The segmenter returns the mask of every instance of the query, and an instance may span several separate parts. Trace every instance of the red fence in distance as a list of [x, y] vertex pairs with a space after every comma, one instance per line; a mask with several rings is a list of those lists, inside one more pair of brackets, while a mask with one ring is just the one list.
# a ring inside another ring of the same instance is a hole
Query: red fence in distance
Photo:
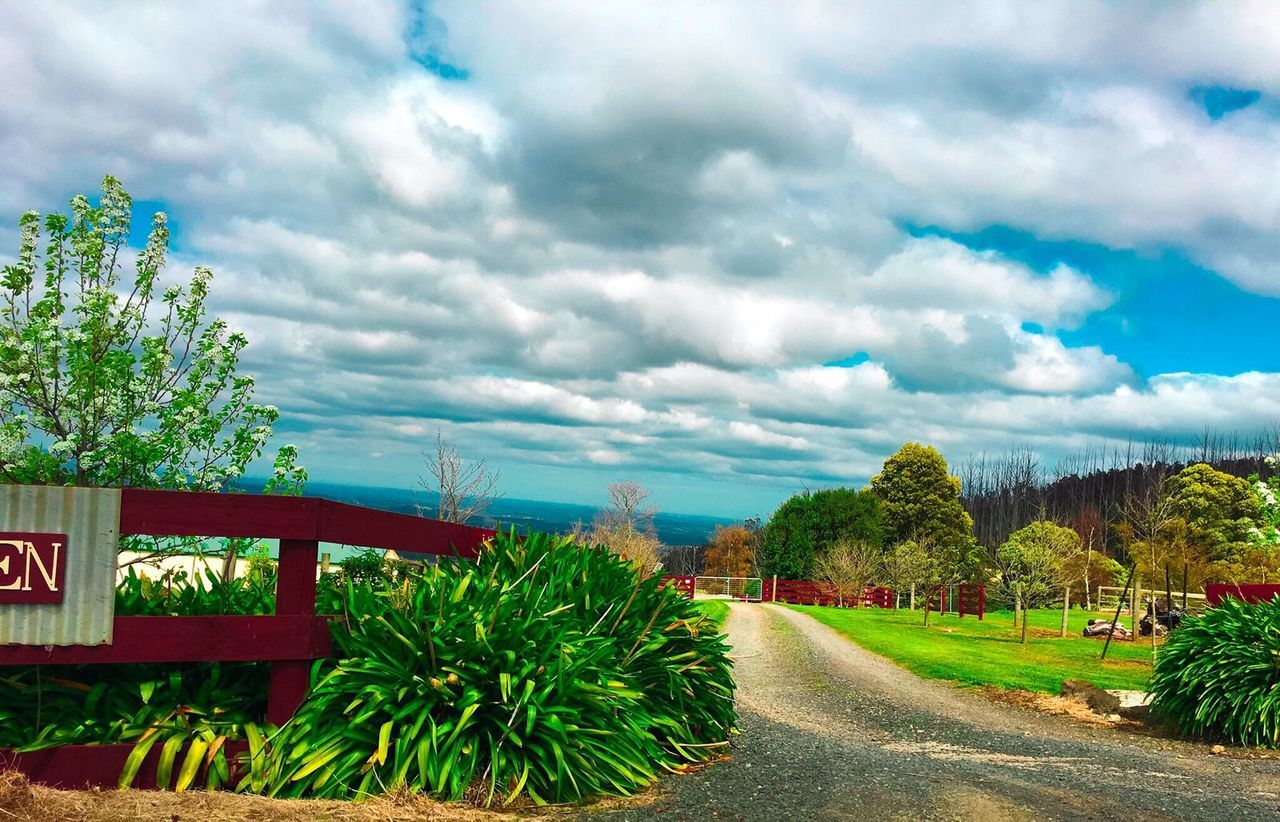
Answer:
[[[0, 666], [146, 662], [261, 661], [270, 663], [267, 720], [277, 726], [288, 720], [306, 695], [311, 663], [332, 653], [328, 617], [315, 615], [316, 572], [320, 541], [397, 551], [403, 555], [426, 554], [474, 558], [493, 531], [408, 515], [375, 510], [316, 498], [126, 489], [121, 496], [120, 535], [274, 538], [280, 541], [275, 616], [116, 616], [112, 645], [51, 647], [0, 644]], [[113, 786], [133, 745], [59, 747], [22, 755], [0, 749], [0, 769], [16, 768], [34, 781], [58, 787]]]
[[799, 580], [765, 579], [763, 587], [763, 600], [805, 605], [816, 605], [832, 607], [866, 607], [895, 608], [895, 593], [893, 589], [881, 586], [865, 586], [860, 595], [843, 596], [837, 585], [828, 582]]
[[686, 597], [693, 598], [695, 587], [695, 576], [675, 576], [670, 575], [662, 577], [665, 584], [675, 588]]
[[1208, 605], [1215, 606], [1220, 604], [1229, 597], [1238, 599], [1255, 604], [1269, 602], [1280, 594], [1280, 584], [1251, 584], [1211, 583], [1205, 586], [1206, 601]]

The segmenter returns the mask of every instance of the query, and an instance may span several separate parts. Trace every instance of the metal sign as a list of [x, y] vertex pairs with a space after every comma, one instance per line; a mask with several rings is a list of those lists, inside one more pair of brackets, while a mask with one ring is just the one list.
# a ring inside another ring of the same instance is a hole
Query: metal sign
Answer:
[[66, 534], [57, 534], [22, 532], [0, 532], [0, 604], [55, 604], [63, 601], [64, 594]]
[[121, 494], [119, 490], [41, 486], [0, 485], [0, 644], [56, 646], [109, 644], [112, 640]]

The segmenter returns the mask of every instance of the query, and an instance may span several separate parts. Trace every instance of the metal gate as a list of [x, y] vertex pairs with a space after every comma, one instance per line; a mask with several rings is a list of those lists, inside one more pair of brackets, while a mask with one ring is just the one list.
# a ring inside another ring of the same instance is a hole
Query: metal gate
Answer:
[[694, 582], [694, 598], [715, 598], [754, 602], [760, 602], [763, 598], [763, 582], [761, 578], [697, 576]]

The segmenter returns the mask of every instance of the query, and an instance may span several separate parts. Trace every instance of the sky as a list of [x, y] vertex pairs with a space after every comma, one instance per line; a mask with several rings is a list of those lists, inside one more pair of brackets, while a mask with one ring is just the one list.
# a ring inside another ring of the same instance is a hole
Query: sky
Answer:
[[125, 183], [143, 215], [164, 209], [175, 229], [170, 275], [178, 280], [199, 263], [214, 268], [213, 308], [251, 339], [243, 367], [258, 378], [260, 399], [280, 407], [279, 441], [295, 442], [316, 479], [407, 488], [423, 473], [420, 454], [439, 431], [464, 453], [500, 467], [507, 496], [599, 504], [609, 481], [641, 480], [662, 510], [739, 517], [768, 513], [797, 489], [863, 484], [904, 440], [933, 442], [953, 464], [981, 453], [1030, 446], [1048, 461], [1077, 448], [1152, 437], [1190, 443], [1206, 429], [1251, 432], [1280, 423], [1280, 4], [1134, 2], [588, 3], [363, 2], [3, 3], [0, 16], [0, 257], [16, 252], [16, 220], [25, 209], [60, 210], [111, 172]]

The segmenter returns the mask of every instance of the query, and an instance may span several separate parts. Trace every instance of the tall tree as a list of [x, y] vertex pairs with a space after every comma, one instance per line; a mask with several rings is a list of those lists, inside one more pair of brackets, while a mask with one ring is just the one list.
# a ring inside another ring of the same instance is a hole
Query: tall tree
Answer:
[[880, 505], [874, 495], [867, 491], [840, 488], [813, 492], [806, 491], [792, 496], [777, 509], [763, 530], [759, 561], [761, 574], [786, 578], [810, 579], [814, 571], [814, 561], [840, 539], [855, 540], [879, 548], [883, 542]]
[[[279, 414], [274, 407], [254, 402], [254, 379], [238, 372], [239, 357], [248, 340], [205, 312], [212, 271], [197, 266], [187, 285], [162, 283], [169, 241], [167, 217], [157, 212], [143, 249], [129, 250], [133, 200], [115, 178], [107, 176], [96, 208], [81, 194], [71, 201], [71, 215], [26, 213], [20, 218], [17, 262], [4, 267], [0, 283], [0, 482], [220, 490], [237, 481], [266, 447]], [[277, 490], [291, 490], [305, 478], [292, 446], [284, 446], [275, 459]]]
[[1208, 465], [1202, 463], [1188, 466], [1168, 481], [1168, 491], [1172, 513], [1186, 523], [1188, 540], [1211, 561], [1233, 561], [1247, 548], [1251, 532], [1258, 527], [1261, 514], [1259, 499], [1247, 480], [1216, 470]]
[[935, 448], [910, 441], [884, 463], [883, 470], [871, 479], [870, 490], [880, 501], [883, 512], [884, 536], [892, 544], [913, 540], [928, 545], [944, 581], [969, 578], [976, 573], [981, 563], [981, 557], [972, 534], [973, 521], [960, 502], [961, 481], [948, 473], [947, 463]]

